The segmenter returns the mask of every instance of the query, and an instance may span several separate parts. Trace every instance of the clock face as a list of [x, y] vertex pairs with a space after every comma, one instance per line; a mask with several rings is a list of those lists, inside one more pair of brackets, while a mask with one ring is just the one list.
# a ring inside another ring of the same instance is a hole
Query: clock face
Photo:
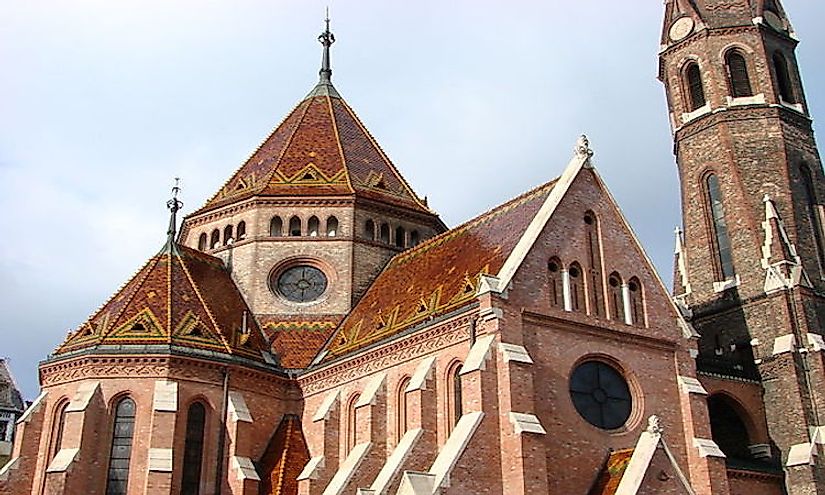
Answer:
[[681, 17], [674, 22], [671, 27], [669, 33], [671, 40], [675, 41], [679, 41], [685, 38], [692, 33], [694, 26], [694, 22], [692, 18], [688, 17]]
[[277, 274], [277, 281], [273, 285], [277, 288], [277, 292], [286, 299], [293, 302], [311, 302], [317, 300], [326, 290], [328, 284], [326, 275], [319, 269], [313, 266], [307, 265], [298, 265], [289, 268]]

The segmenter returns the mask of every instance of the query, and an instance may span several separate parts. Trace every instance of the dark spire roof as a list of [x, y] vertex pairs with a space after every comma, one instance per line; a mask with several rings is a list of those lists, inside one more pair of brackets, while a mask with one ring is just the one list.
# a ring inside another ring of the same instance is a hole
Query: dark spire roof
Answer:
[[170, 216], [169, 225], [167, 231], [167, 240], [161, 252], [178, 254], [176, 239], [177, 216], [177, 212], [182, 208], [183, 204], [177, 197], [180, 190], [179, 183], [179, 178], [175, 178], [175, 184], [172, 190], [172, 198], [167, 203], [167, 207], [170, 211]]
[[330, 20], [327, 8], [327, 14], [325, 20], [325, 31], [319, 35], [318, 40], [323, 45], [321, 68], [319, 72], [319, 81], [315, 88], [307, 95], [307, 98], [315, 96], [328, 96], [340, 98], [340, 96], [332, 85], [331, 80], [332, 71], [330, 60], [330, 47], [335, 41], [335, 36], [330, 30], [329, 26]]

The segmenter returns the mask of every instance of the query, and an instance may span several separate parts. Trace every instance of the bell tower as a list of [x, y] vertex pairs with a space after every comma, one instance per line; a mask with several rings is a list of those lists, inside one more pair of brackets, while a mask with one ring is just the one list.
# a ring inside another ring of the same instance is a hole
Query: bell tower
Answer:
[[782, 468], [788, 494], [825, 493], [825, 457], [822, 452], [825, 399], [822, 334], [825, 321], [825, 211], [825, 182], [795, 52], [799, 41], [779, 0], [666, 0], [658, 76], [665, 86], [681, 188], [683, 225], [677, 232], [674, 296], [701, 336], [697, 361], [699, 372], [714, 378], [722, 389], [744, 380], [759, 386], [764, 407], [752, 407], [742, 422], [765, 425], [768, 438], [757, 441], [750, 437], [752, 459]]

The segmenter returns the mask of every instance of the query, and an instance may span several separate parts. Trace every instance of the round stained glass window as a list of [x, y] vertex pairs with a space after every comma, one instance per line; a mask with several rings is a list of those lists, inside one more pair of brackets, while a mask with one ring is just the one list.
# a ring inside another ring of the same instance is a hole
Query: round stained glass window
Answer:
[[277, 281], [273, 285], [277, 288], [277, 292], [288, 300], [295, 302], [310, 302], [319, 298], [326, 290], [328, 282], [324, 273], [319, 269], [315, 267], [307, 265], [298, 265], [289, 268], [277, 274]]
[[630, 416], [632, 409], [632, 396], [627, 382], [620, 372], [611, 366], [601, 361], [587, 361], [576, 367], [572, 374], [570, 381], [570, 392], [573, 403], [577, 411], [583, 418], [596, 427], [604, 429], [615, 429], [624, 425]]

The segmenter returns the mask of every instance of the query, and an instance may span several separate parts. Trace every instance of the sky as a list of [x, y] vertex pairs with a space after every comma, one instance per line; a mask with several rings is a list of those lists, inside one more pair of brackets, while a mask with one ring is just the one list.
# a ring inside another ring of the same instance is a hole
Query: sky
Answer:
[[[316, 83], [321, 51], [316, 38], [323, 26], [325, 1], [95, 0], [0, 0], [0, 230], [0, 357], [6, 357], [27, 399], [38, 394], [37, 365], [163, 245], [168, 215], [165, 206], [174, 177], [180, 177], [185, 213], [201, 206]], [[674, 227], [680, 223], [679, 192], [663, 88], [655, 77], [663, 11], [661, 0], [442, 1], [336, 0], [329, 3], [336, 42], [332, 49], [333, 82], [413, 187], [451, 227], [560, 174], [569, 159], [578, 134], [587, 133], [595, 153], [595, 163], [667, 284], [671, 281]], [[825, 120], [824, 3], [820, 0], [784, 0], [801, 42], [798, 54], [814, 122]]]

